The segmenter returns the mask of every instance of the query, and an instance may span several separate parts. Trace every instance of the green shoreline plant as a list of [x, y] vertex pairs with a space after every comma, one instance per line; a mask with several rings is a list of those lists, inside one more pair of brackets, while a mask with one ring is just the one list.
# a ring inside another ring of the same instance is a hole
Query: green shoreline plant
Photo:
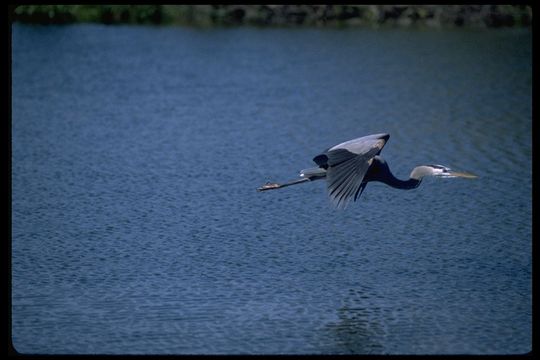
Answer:
[[43, 24], [63, 24], [87, 22], [109, 24], [145, 24], [168, 25], [213, 26], [245, 25], [266, 26], [372, 26], [390, 25], [401, 26], [460, 27], [464, 26], [475, 27], [486, 27], [531, 26], [532, 18], [532, 10], [530, 6], [522, 5], [341, 5], [20, 5], [13, 7], [10, 15], [12, 22]]

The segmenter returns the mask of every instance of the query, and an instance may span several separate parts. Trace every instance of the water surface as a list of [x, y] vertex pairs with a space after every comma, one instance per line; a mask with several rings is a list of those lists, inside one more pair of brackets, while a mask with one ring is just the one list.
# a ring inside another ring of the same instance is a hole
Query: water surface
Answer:
[[[15, 24], [13, 28], [12, 65], [12, 342], [21, 353], [192, 354], [367, 354], [503, 354], [528, 352], [531, 348], [531, 111], [532, 67], [530, 30], [445, 31], [289, 29], [203, 29], [92, 25], [30, 26]], [[361, 199], [340, 212], [330, 206], [323, 181], [264, 193], [254, 191], [264, 182], [291, 180], [323, 149], [352, 138], [382, 131], [392, 135], [382, 154], [397, 177], [406, 178], [415, 165], [436, 163], [476, 173], [480, 179], [426, 179], [417, 190], [403, 191], [369, 183]]]

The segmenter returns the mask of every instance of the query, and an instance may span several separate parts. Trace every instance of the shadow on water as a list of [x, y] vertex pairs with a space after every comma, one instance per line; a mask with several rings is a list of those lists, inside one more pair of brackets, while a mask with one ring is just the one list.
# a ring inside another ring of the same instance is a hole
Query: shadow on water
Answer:
[[325, 352], [343, 354], [380, 354], [384, 352], [383, 339], [385, 332], [380, 320], [381, 308], [371, 306], [367, 303], [372, 296], [367, 289], [355, 290], [351, 289], [342, 306], [336, 310], [337, 316], [337, 321], [326, 324], [323, 331], [325, 339], [328, 343]]

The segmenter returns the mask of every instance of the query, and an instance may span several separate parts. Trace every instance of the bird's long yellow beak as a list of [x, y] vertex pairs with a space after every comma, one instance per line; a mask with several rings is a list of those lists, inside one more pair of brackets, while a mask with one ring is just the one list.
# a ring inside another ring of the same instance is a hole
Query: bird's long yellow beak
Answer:
[[478, 178], [478, 176], [471, 173], [465, 172], [454, 171], [450, 171], [449, 174], [450, 176], [457, 177], [472, 179], [474, 178]]

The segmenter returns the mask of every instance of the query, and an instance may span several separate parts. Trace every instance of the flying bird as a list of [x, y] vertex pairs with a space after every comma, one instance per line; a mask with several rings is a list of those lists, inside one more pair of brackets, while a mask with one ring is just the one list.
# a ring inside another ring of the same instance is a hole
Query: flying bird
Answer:
[[271, 190], [317, 180], [326, 179], [328, 194], [330, 199], [337, 208], [345, 208], [351, 199], [355, 201], [359, 198], [369, 182], [378, 181], [398, 189], [408, 190], [417, 188], [425, 176], [432, 176], [446, 178], [476, 178], [477, 176], [470, 173], [454, 171], [447, 167], [440, 165], [423, 165], [415, 167], [407, 180], [400, 180], [392, 174], [387, 163], [380, 155], [381, 151], [389, 139], [390, 135], [386, 133], [381, 133], [358, 138], [344, 142], [329, 148], [312, 159], [318, 166], [301, 170], [300, 178], [283, 184], [273, 183], [267, 183], [256, 190], [261, 191]]

